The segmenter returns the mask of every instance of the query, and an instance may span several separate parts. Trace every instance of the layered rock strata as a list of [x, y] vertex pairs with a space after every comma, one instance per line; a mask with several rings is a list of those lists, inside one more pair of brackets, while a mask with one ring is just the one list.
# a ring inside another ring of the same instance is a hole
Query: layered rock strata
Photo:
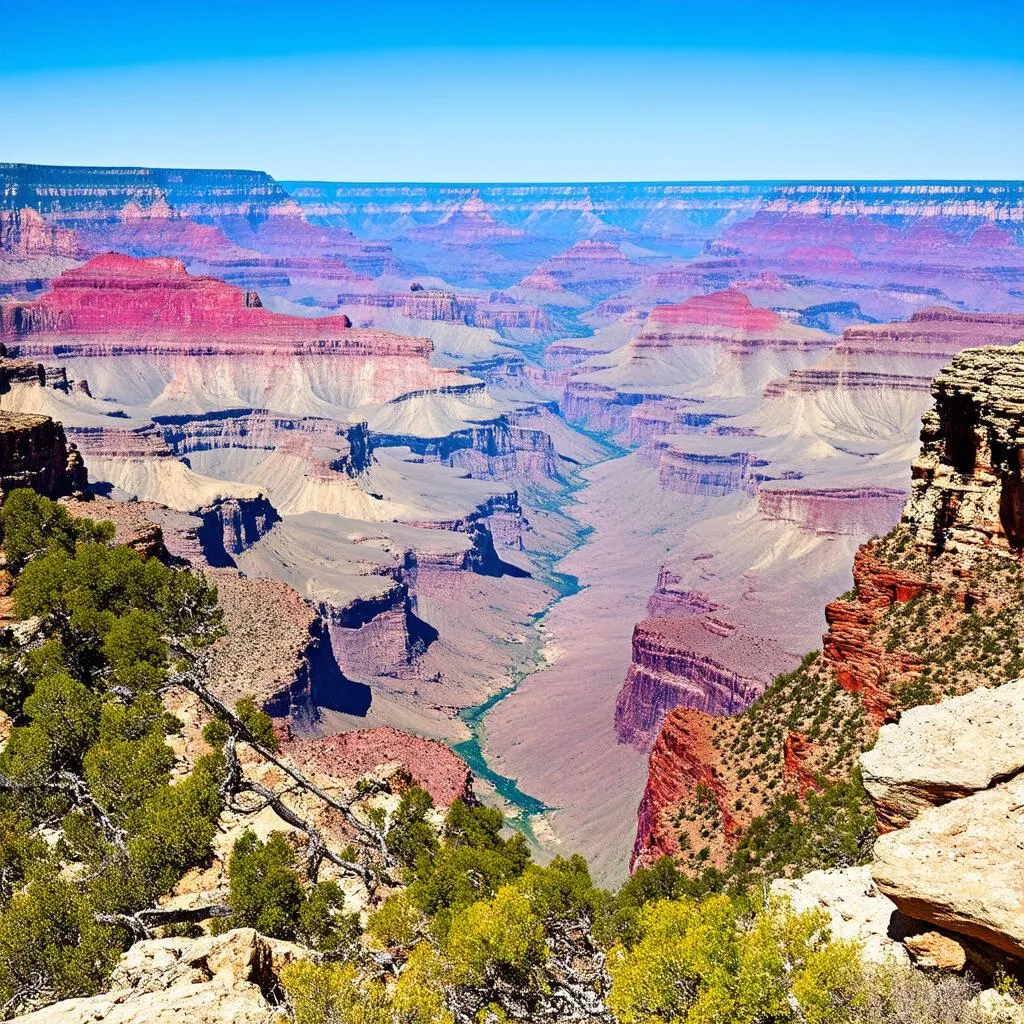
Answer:
[[84, 463], [75, 445], [68, 443], [62, 425], [49, 417], [0, 411], [0, 493], [6, 493], [19, 487], [29, 487], [51, 498], [87, 493], [87, 475]]
[[1024, 345], [1011, 348], [964, 349], [934, 381], [935, 408], [924, 417], [921, 454], [913, 464], [913, 492], [905, 516], [919, 543], [932, 552], [983, 550], [995, 550], [1020, 554], [1024, 549]]
[[[693, 620], [657, 618], [641, 621], [634, 629], [632, 643], [632, 662], [617, 700], [615, 716], [617, 739], [643, 750], [650, 749], [665, 714], [677, 707], [688, 707], [715, 715], [733, 714], [746, 708], [764, 690], [764, 680], [743, 677], [712, 659], [687, 648], [694, 626]], [[708, 628], [702, 621], [696, 629]]]

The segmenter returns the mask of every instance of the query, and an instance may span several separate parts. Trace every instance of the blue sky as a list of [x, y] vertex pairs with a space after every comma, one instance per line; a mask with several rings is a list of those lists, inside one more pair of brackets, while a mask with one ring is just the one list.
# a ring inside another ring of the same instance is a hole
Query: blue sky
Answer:
[[861, 3], [633, 0], [619, 4], [557, 0], [510, 5], [450, 0], [433, 3], [269, 3], [262, 0], [183, 0], [172, 5], [116, 2], [0, 2], [0, 91], [1, 159], [45, 162], [257, 167], [283, 179], [372, 180], [637, 180], [749, 178], [1024, 178], [1024, 2], [1007, 0]]

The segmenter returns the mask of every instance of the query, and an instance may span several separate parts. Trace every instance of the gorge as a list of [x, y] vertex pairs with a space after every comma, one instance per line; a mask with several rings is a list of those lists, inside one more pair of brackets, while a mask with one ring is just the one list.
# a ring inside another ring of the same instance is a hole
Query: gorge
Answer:
[[[306, 602], [300, 618], [316, 637], [307, 678], [291, 681], [266, 702], [299, 732], [323, 738], [364, 728], [396, 728], [448, 743], [472, 763], [484, 798], [514, 810], [541, 856], [582, 849], [602, 881], [624, 878], [650, 764], [661, 765], [662, 721], [731, 721], [819, 641], [826, 603], [871, 572], [857, 548], [899, 520], [931, 379], [963, 347], [1014, 344], [1024, 335], [1022, 191], [1015, 183], [777, 183], [530, 186], [378, 185], [279, 181], [257, 172], [3, 166], [0, 408], [60, 422], [114, 518], [150, 517], [170, 550]], [[1008, 492], [1003, 510], [1010, 546], [1019, 540], [1018, 496]], [[786, 747], [791, 772], [814, 755], [796, 736]], [[827, 615], [835, 628], [846, 611], [833, 602]]]

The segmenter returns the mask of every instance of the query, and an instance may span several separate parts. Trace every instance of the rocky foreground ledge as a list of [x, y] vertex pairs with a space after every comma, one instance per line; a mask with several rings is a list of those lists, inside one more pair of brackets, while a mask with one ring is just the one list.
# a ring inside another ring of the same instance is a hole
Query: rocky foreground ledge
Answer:
[[798, 909], [819, 905], [829, 913], [835, 936], [860, 941], [869, 959], [909, 959], [922, 968], [962, 971], [971, 963], [989, 976], [1024, 959], [1024, 720], [1024, 678], [993, 688], [982, 688], [943, 702], [906, 711], [899, 723], [882, 727], [876, 745], [860, 757], [863, 780], [886, 832], [877, 840], [870, 865], [811, 873], [798, 880], [777, 881], [772, 888], [789, 895]]
[[109, 990], [99, 995], [60, 1002], [14, 1019], [22, 1024], [144, 1024], [265, 1024], [274, 1018], [278, 1001], [280, 971], [289, 963], [311, 952], [291, 943], [263, 936], [252, 929], [236, 929], [219, 936], [204, 936], [198, 939], [168, 938], [137, 942], [123, 955], [111, 977]]

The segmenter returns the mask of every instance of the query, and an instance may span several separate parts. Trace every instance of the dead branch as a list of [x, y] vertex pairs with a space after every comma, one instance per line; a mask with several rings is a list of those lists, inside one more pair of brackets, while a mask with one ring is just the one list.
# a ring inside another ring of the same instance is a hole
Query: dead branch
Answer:
[[167, 684], [181, 686], [199, 698], [208, 708], [227, 721], [235, 735], [243, 739], [262, 757], [277, 767], [307, 791], [340, 813], [357, 831], [376, 845], [386, 866], [393, 866], [394, 860], [388, 851], [385, 836], [358, 818], [353, 811], [351, 805], [329, 794], [296, 768], [280, 758], [257, 738], [234, 711], [211, 691], [200, 678], [201, 665], [199, 659], [193, 657], [192, 664], [185, 670], [175, 675]]
[[197, 923], [214, 918], [221, 918], [230, 916], [232, 912], [230, 907], [218, 904], [191, 908], [149, 908], [133, 914], [114, 913], [110, 914], [100, 913], [93, 916], [96, 921], [104, 924], [121, 925], [128, 928], [138, 940], [153, 938], [153, 928], [176, 924]]
[[78, 807], [88, 810], [100, 826], [106, 837], [125, 858], [129, 857], [125, 832], [113, 823], [102, 806], [93, 796], [85, 780], [69, 771], [63, 770], [53, 777], [37, 782], [18, 782], [0, 774], [0, 791], [11, 792], [35, 792], [42, 791], [59, 792], [66, 796]]

